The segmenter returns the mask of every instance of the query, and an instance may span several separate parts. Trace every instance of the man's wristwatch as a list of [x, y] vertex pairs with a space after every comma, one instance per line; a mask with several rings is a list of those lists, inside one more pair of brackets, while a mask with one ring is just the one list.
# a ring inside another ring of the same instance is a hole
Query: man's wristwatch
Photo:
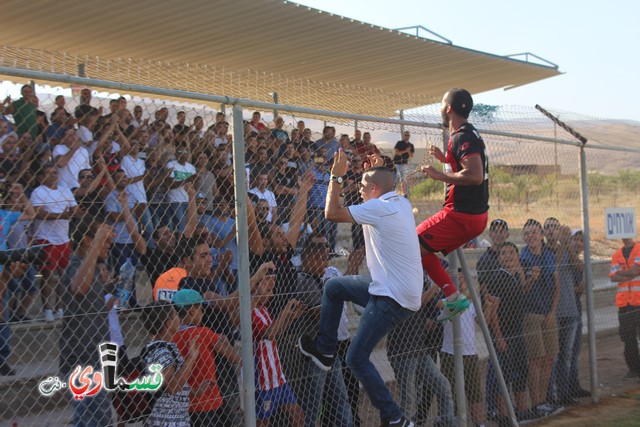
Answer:
[[342, 184], [344, 180], [343, 177], [339, 176], [331, 176], [331, 180], [337, 182], [338, 184]]

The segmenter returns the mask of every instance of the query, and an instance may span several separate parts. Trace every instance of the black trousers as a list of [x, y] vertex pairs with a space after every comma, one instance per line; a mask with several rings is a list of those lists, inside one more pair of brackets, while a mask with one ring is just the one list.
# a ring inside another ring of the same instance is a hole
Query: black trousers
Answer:
[[619, 318], [619, 335], [624, 344], [624, 357], [629, 370], [635, 374], [640, 375], [640, 353], [638, 347], [638, 339], [640, 336], [640, 306], [627, 306], [619, 308]]

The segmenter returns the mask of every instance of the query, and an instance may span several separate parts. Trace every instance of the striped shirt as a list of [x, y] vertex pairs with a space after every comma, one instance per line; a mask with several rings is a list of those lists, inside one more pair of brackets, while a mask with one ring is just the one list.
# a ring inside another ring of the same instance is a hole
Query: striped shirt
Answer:
[[256, 386], [260, 391], [275, 389], [287, 383], [281, 366], [280, 359], [276, 345], [276, 341], [263, 338], [264, 334], [272, 323], [273, 321], [269, 312], [265, 306], [257, 307], [252, 310], [252, 324], [254, 339], [254, 354], [256, 370]]

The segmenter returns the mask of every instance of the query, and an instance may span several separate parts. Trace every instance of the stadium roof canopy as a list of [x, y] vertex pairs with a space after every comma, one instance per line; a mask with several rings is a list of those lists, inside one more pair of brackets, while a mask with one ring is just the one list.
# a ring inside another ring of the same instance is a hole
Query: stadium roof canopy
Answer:
[[462, 86], [474, 93], [523, 85], [561, 74], [556, 66], [537, 64], [464, 48], [369, 24], [284, 1], [268, 0], [186, 0], [179, 1], [131, 0], [31, 0], [6, 0], [2, 6], [3, 15], [0, 38], [4, 47], [0, 54], [0, 64], [77, 75], [80, 64], [86, 77], [267, 101], [272, 101], [270, 93], [278, 92], [280, 103], [363, 114], [394, 116], [396, 110], [437, 102], [448, 88]]

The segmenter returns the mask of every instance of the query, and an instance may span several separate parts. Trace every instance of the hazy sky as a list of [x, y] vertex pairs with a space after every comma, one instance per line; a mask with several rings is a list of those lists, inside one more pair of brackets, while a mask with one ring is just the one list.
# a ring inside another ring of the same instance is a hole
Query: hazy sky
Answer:
[[501, 89], [474, 96], [476, 102], [500, 105], [541, 105], [547, 107], [606, 118], [640, 120], [640, 92], [639, 88], [640, 60], [637, 47], [640, 40], [640, 1], [632, 0], [597, 1], [593, 0], [535, 0], [530, 2], [489, 0], [479, 1], [383, 0], [299, 0], [301, 4], [384, 27], [393, 28], [421, 25], [451, 40], [455, 45], [500, 55], [530, 52], [559, 65], [559, 70], [566, 74], [507, 91]]

